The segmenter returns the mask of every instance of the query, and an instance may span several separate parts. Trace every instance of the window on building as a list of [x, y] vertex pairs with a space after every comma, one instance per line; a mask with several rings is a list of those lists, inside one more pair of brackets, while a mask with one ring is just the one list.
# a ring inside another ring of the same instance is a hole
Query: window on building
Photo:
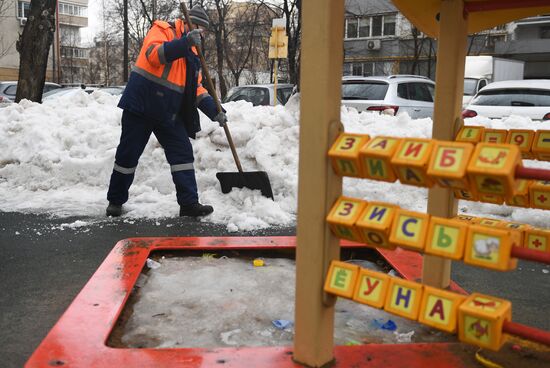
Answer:
[[382, 26], [383, 16], [375, 16], [373, 17], [372, 18], [372, 36], [381, 36], [382, 34]]
[[396, 21], [396, 16], [394, 15], [386, 15], [382, 18], [384, 19], [383, 28], [383, 34], [386, 35], [395, 35]]
[[506, 35], [489, 35], [486, 40], [486, 47], [494, 47], [497, 42], [505, 42], [506, 40]]
[[370, 18], [360, 18], [359, 21], [359, 37], [370, 37]]
[[361, 63], [353, 63], [352, 66], [352, 75], [355, 76], [362, 76], [363, 74], [363, 64]]
[[358, 19], [356, 18], [348, 18], [346, 21], [347, 24], [346, 29], [346, 38], [357, 38], [358, 32]]
[[18, 17], [21, 18], [28, 18], [30, 11], [31, 6], [30, 2], [22, 1], [18, 1]]
[[549, 39], [550, 37], [550, 26], [544, 26], [540, 28], [540, 38], [545, 39]]
[[76, 16], [80, 16], [84, 17], [87, 16], [87, 7], [71, 4], [63, 3], [59, 3], [59, 13], [65, 15]]

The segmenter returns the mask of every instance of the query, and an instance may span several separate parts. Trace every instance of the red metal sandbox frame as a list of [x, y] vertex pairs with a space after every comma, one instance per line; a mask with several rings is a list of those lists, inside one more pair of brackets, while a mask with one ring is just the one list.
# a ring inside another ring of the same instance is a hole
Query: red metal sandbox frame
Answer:
[[[69, 367], [215, 367], [254, 367], [269, 368], [302, 367], [292, 360], [292, 347], [227, 348], [209, 349], [197, 348], [143, 349], [115, 348], [107, 346], [106, 342], [151, 252], [162, 250], [199, 250], [212, 252], [218, 250], [260, 250], [295, 249], [296, 237], [175, 237], [171, 238], [133, 238], [119, 241], [98, 269], [26, 363], [27, 368], [60, 366]], [[468, 367], [467, 363], [459, 355], [460, 343], [425, 343], [421, 344], [373, 344], [354, 346], [335, 346], [335, 366], [340, 367], [366, 366], [371, 367]], [[420, 277], [421, 257], [415, 253], [401, 250], [396, 252], [380, 251], [383, 255], [404, 278], [416, 280]], [[342, 242], [343, 247], [355, 247], [360, 245], [349, 242]], [[451, 285], [452, 290], [463, 292], [457, 285]]]

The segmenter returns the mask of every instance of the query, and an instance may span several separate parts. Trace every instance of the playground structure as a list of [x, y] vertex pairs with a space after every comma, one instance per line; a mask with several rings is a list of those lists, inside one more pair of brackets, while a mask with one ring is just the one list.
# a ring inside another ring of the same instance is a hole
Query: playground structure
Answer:
[[[305, 366], [322, 367], [334, 363], [339, 366], [404, 366], [442, 366], [464, 367], [468, 365], [453, 343], [428, 344], [333, 346], [334, 305], [337, 295], [353, 296], [362, 287], [355, 280], [382, 277], [338, 262], [340, 255], [340, 239], [332, 231], [327, 216], [342, 194], [342, 176], [333, 169], [327, 153], [343, 130], [340, 121], [340, 94], [344, 7], [344, 0], [303, 0], [303, 13], [299, 190], [297, 238], [172, 238], [130, 239], [119, 242], [66, 312], [27, 362], [27, 367], [69, 366], [74, 367], [136, 367], [183, 366], [287, 367]], [[107, 347], [105, 343], [150, 253], [154, 251], [195, 249], [213, 251], [221, 247], [228, 249], [296, 249], [296, 305], [294, 348], [269, 347], [230, 349], [115, 349]], [[509, 0], [492, 1], [434, 0], [414, 1], [394, 0], [395, 5], [423, 32], [438, 39], [437, 70], [433, 138], [445, 142], [452, 141], [463, 124], [460, 116], [467, 34], [520, 18], [550, 11], [548, 1], [536, 0], [525, 1]], [[380, 294], [374, 305], [415, 319], [429, 308], [433, 313], [435, 304], [429, 304], [429, 295], [452, 299], [453, 316], [444, 321], [448, 332], [460, 331], [461, 313], [469, 313], [491, 320], [491, 339], [484, 346], [498, 350], [506, 331], [546, 343], [547, 334], [511, 325], [511, 306], [504, 300], [473, 294], [468, 298], [442, 290], [450, 286], [450, 260], [426, 249], [423, 261], [422, 283], [386, 278], [386, 290], [393, 290], [401, 296], [409, 288], [417, 293], [413, 314], [401, 310], [400, 298], [391, 300], [392, 293]], [[406, 216], [423, 215], [427, 226], [455, 226], [471, 237], [475, 231], [495, 231], [507, 247], [498, 263], [504, 270], [513, 266], [513, 258], [529, 253], [519, 240], [520, 233], [503, 227], [487, 230], [485, 226], [466, 224], [467, 218], [448, 224], [457, 214], [455, 192], [457, 184], [444, 187], [434, 186], [430, 188], [427, 214], [402, 213]], [[512, 195], [521, 154], [518, 146], [506, 145], [510, 152], [505, 172], [494, 172], [503, 190], [502, 196]], [[499, 303], [496, 314], [484, 315], [469, 306], [477, 303]], [[464, 175], [483, 175], [466, 169], [466, 174], [453, 179], [471, 189], [471, 181], [463, 182]], [[391, 237], [393, 218], [380, 231], [389, 233], [388, 245], [395, 244]], [[355, 219], [346, 222], [351, 234], [360, 226]], [[479, 323], [477, 327], [483, 339], [488, 325]], [[466, 259], [467, 254], [457, 250], [452, 256]], [[338, 266], [346, 275], [343, 281], [338, 278]], [[429, 154], [423, 156], [423, 166], [429, 162]], [[472, 156], [485, 145], [478, 143]], [[543, 257], [543, 252], [536, 250], [536, 257]], [[347, 242], [346, 246], [365, 246]], [[367, 209], [372, 204], [358, 203]], [[360, 232], [356, 240], [364, 240]], [[342, 294], [342, 282], [347, 293]], [[463, 240], [464, 250], [469, 241]], [[430, 180], [428, 170], [424, 179]]]

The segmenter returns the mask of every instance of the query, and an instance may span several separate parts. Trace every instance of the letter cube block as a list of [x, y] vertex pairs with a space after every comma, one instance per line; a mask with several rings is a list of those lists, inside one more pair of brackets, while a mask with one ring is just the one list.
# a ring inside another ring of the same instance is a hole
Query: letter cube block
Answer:
[[467, 223], [462, 221], [431, 216], [425, 248], [425, 253], [452, 259], [457, 260], [462, 259], [464, 255], [464, 249], [468, 227]]
[[408, 138], [404, 138], [400, 143], [391, 161], [395, 171], [401, 183], [406, 184], [424, 187], [432, 187], [433, 181], [427, 176], [427, 168], [433, 146], [433, 141], [426, 139]]
[[389, 249], [395, 249], [396, 245], [390, 243], [389, 238], [391, 226], [394, 220], [395, 214], [399, 207], [390, 204], [379, 202], [369, 202], [357, 220], [355, 224], [360, 234], [363, 243], [369, 246], [379, 247]]
[[448, 187], [458, 189], [469, 189], [469, 184], [466, 173], [466, 169], [474, 147], [471, 143], [462, 143], [443, 141], [435, 141], [433, 151], [429, 163], [427, 173], [433, 179], [442, 187]]
[[534, 181], [530, 180], [522, 179], [516, 179], [516, 186], [511, 196], [507, 196], [505, 200], [508, 205], [519, 207], [523, 207], [527, 208], [530, 207], [529, 188]]
[[478, 219], [477, 217], [463, 214], [460, 214], [456, 216], [455, 215], [454, 220], [456, 220], [468, 223], [475, 223], [475, 220]]
[[463, 126], [459, 131], [456, 136], [455, 141], [460, 142], [467, 142], [475, 144], [481, 141], [482, 136], [485, 128], [480, 126]]
[[478, 199], [476, 195], [476, 194], [469, 190], [459, 189], [452, 190], [456, 199], [462, 199], [472, 201], [477, 201]]
[[353, 300], [376, 308], [383, 308], [385, 301], [390, 280], [389, 276], [383, 273], [377, 272], [362, 268], [359, 273], [353, 296]]
[[373, 138], [362, 147], [360, 151], [360, 160], [364, 177], [376, 180], [391, 182], [396, 182], [397, 177], [391, 164], [391, 159], [395, 152], [401, 140], [397, 138], [379, 136]]
[[546, 230], [530, 228], [525, 230], [523, 247], [543, 252], [550, 252], [550, 231]]
[[337, 199], [337, 200], [331, 209], [326, 219], [334, 235], [340, 238], [346, 239], [358, 242], [361, 242], [361, 238], [359, 232], [356, 227], [355, 224], [361, 213], [367, 204], [367, 202], [358, 199], [342, 196]]
[[544, 161], [550, 161], [550, 130], [538, 130], [535, 134], [535, 136], [532, 144], [531, 151], [535, 157], [539, 160]]
[[424, 285], [424, 289], [419, 316], [419, 322], [450, 333], [455, 333], [458, 328], [458, 314], [459, 306], [463, 303], [466, 298], [466, 296]]
[[511, 195], [516, 185], [514, 179], [516, 167], [521, 164], [521, 157], [518, 146], [512, 145], [504, 145], [483, 143], [479, 143], [476, 147], [469, 164], [467, 170], [470, 181], [472, 184], [472, 190], [478, 194], [488, 194], [500, 196]]
[[516, 233], [516, 235], [512, 237], [513, 242], [512, 247], [516, 246], [519, 247], [524, 247], [525, 234], [527, 230], [533, 228], [529, 225], [519, 223], [509, 222], [503, 221], [497, 225], [498, 228], [502, 228], [512, 232]]
[[324, 286], [324, 290], [328, 293], [340, 296], [346, 298], [352, 298], [357, 278], [359, 274], [360, 268], [359, 266], [339, 261], [332, 261], [328, 273]]
[[396, 213], [392, 226], [390, 234], [390, 242], [398, 246], [416, 251], [423, 252], [425, 245], [425, 241], [431, 215], [399, 209]]
[[484, 143], [500, 144], [507, 143], [506, 141], [508, 134], [508, 130], [504, 129], [493, 129], [485, 128], [485, 129], [482, 135], [481, 142]]
[[511, 129], [508, 134], [506, 141], [506, 143], [518, 145], [523, 159], [530, 159], [535, 157], [531, 151], [531, 147], [534, 140], [535, 134], [534, 130], [515, 129]]
[[537, 208], [546, 210], [550, 209], [550, 181], [534, 181], [529, 187], [530, 204], [532, 208]]
[[477, 223], [477, 224], [485, 226], [494, 227], [499, 227], [497, 226], [503, 222], [503, 221], [495, 219], [485, 218], [480, 218], [480, 219]]
[[506, 271], [514, 269], [517, 264], [517, 260], [511, 257], [512, 244], [518, 244], [519, 240], [516, 233], [511, 232], [505, 229], [494, 228], [481, 225], [470, 225], [468, 230], [464, 260], [465, 263], [495, 270]]
[[369, 136], [365, 134], [361, 134], [341, 133], [336, 140], [330, 149], [328, 154], [331, 160], [334, 171], [339, 175], [344, 176], [361, 177], [362, 173], [359, 158], [359, 149], [369, 140]]
[[505, 342], [506, 338], [502, 332], [504, 321], [511, 321], [511, 304], [509, 301], [477, 293], [472, 293], [459, 307], [459, 337], [460, 341], [496, 351], [500, 349]]
[[393, 276], [390, 281], [384, 308], [387, 312], [391, 313], [413, 320], [417, 320], [420, 308], [421, 301], [422, 299], [423, 285], [418, 283], [401, 279]]
[[500, 195], [488, 194], [487, 194], [482, 193], [478, 194], [478, 201], [486, 203], [499, 204], [499, 205], [504, 203], [505, 197]]

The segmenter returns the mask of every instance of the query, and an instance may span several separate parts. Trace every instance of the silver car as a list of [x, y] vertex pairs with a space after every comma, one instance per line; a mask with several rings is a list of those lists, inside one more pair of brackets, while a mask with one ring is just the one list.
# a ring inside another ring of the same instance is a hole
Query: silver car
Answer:
[[370, 111], [395, 115], [406, 112], [412, 118], [431, 118], [433, 114], [435, 90], [435, 83], [426, 77], [411, 75], [389, 75], [391, 76], [362, 77], [358, 76], [344, 77], [342, 81], [342, 105], [355, 108], [359, 111]]
[[[13, 102], [15, 100], [17, 89], [17, 81], [0, 81], [0, 101], [5, 99], [9, 100]], [[58, 84], [50, 82], [45, 82], [43, 90], [43, 94], [53, 90], [61, 88], [62, 86]]]
[[[242, 100], [252, 103], [254, 107], [262, 105], [267, 106], [275, 104], [274, 91], [274, 84], [260, 84], [258, 85], [248, 85], [238, 86], [231, 88], [223, 102], [228, 102]], [[277, 105], [284, 105], [292, 94], [294, 86], [291, 84], [277, 84]]]

